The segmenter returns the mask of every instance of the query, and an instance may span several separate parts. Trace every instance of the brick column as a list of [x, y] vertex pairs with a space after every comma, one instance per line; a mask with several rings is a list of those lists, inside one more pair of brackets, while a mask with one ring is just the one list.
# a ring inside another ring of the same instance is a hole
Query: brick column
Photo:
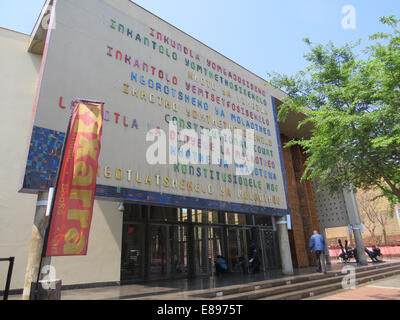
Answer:
[[312, 190], [312, 186], [310, 181], [300, 182], [301, 177], [305, 170], [305, 165], [306, 157], [298, 145], [291, 148], [293, 161], [294, 171], [295, 171], [297, 188], [298, 195], [300, 202], [300, 213], [303, 223], [304, 236], [306, 240], [305, 244], [305, 248], [308, 256], [308, 261], [312, 264], [316, 264], [315, 256], [308, 249], [308, 240], [312, 235], [314, 230], [319, 230], [316, 208], [315, 207], [313, 194]]
[[[282, 149], [288, 189], [288, 201], [291, 209], [292, 217], [292, 232], [290, 233], [290, 237], [294, 246], [292, 246], [292, 255], [294, 256], [293, 263], [295, 267], [304, 267], [309, 266], [308, 254], [306, 248], [306, 241], [303, 230], [303, 220], [301, 214], [300, 200], [299, 198], [295, 171], [293, 163], [292, 148], [283, 148]], [[285, 136], [281, 135], [282, 147], [288, 140]]]

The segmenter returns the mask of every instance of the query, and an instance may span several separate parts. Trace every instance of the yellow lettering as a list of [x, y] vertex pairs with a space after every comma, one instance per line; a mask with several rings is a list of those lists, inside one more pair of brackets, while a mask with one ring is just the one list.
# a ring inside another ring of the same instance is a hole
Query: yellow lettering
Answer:
[[76, 153], [76, 159], [79, 159], [87, 155], [91, 157], [92, 159], [96, 161], [97, 157], [97, 152], [99, 145], [99, 141], [96, 137], [96, 139], [90, 139], [90, 140], [83, 136], [80, 136], [79, 143], [79, 147]]
[[170, 184], [169, 177], [167, 176], [165, 177], [164, 178], [164, 186], [168, 188], [169, 188]]
[[122, 179], [122, 174], [123, 176], [122, 170], [121, 168], [117, 168], [115, 174], [115, 179], [121, 181]]
[[82, 202], [82, 205], [87, 208], [90, 208], [91, 204], [92, 195], [92, 191], [90, 190], [75, 189], [71, 189], [70, 194], [70, 199], [83, 201]]
[[83, 228], [88, 228], [89, 211], [87, 210], [70, 209], [69, 211], [68, 209], [68, 220], [75, 220], [80, 221], [80, 226]]
[[123, 93], [125, 94], [129, 94], [129, 85], [124, 83], [123, 85], [124, 87]]
[[149, 174], [147, 174], [145, 180], [145, 184], [151, 184], [152, 182], [151, 178]]
[[63, 250], [66, 255], [72, 254], [76, 254], [80, 253], [83, 249], [85, 245], [85, 237], [83, 233], [80, 238], [79, 233], [76, 228], [70, 228], [66, 233], [64, 239], [64, 246]]
[[87, 166], [87, 164], [83, 161], [79, 161], [76, 165], [74, 169], [74, 175], [72, 184], [76, 186], [89, 186], [93, 181], [93, 176], [94, 174], [93, 169], [91, 166]]
[[90, 121], [91, 123], [87, 125], [84, 121], [80, 120], [76, 121], [75, 126], [73, 131], [76, 132], [85, 132], [94, 133], [98, 131], [99, 129], [96, 119], [99, 119], [101, 115], [100, 114], [100, 108], [96, 107], [97, 106], [85, 105], [81, 105], [78, 110], [78, 115], [81, 116], [87, 114], [89, 114], [90, 118], [94, 121]]
[[104, 170], [104, 174], [105, 178], [111, 178], [112, 175], [111, 174], [110, 167], [108, 166], [106, 166]]
[[132, 170], [127, 170], [127, 181], [130, 182], [131, 180], [132, 174]]

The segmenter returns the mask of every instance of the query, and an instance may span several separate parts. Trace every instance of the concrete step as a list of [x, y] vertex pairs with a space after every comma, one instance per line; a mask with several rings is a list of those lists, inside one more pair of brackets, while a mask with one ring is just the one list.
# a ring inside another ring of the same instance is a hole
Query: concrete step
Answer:
[[[285, 286], [297, 283], [306, 282], [322, 279], [332, 278], [336, 277], [343, 276], [340, 271], [331, 271], [326, 274], [317, 273], [297, 276], [291, 276], [278, 279], [270, 280], [265, 280], [246, 284], [236, 285], [225, 287], [221, 287], [212, 289], [198, 290], [191, 295], [202, 298], [219, 298], [232, 295], [237, 294], [270, 288]], [[380, 263], [372, 265], [364, 266], [357, 267], [357, 272], [361, 272], [367, 270], [374, 270], [386, 267], [393, 266], [400, 266], [400, 262], [395, 262], [393, 263]]]
[[[287, 294], [291, 292], [295, 292], [301, 290], [308, 290], [308, 289], [320, 286], [328, 286], [332, 284], [337, 284], [341, 285], [342, 280], [345, 274], [339, 274], [336, 276], [327, 276], [321, 279], [301, 282], [282, 286], [264, 289], [259, 290], [250, 292], [244, 292], [222, 297], [216, 298], [220, 300], [225, 299], [230, 299], [234, 300], [239, 299], [249, 299], [253, 300], [279, 294]], [[368, 269], [363, 271], [357, 270], [356, 277], [365, 277], [373, 276], [376, 274], [382, 273], [395, 270], [400, 270], [400, 266], [388, 266], [383, 268], [378, 268]]]
[[[341, 282], [329, 285], [325, 285], [314, 287], [309, 288], [289, 293], [280, 294], [263, 298], [259, 300], [299, 300], [309, 298], [316, 298], [320, 295], [339, 290], [345, 290], [342, 286]], [[385, 272], [372, 275], [360, 277], [356, 277], [356, 286], [362, 284], [377, 280], [394, 276], [400, 274], [400, 268], [398, 268], [393, 270]]]
[[[321, 287], [326, 287], [333, 286], [335, 291], [337, 287], [342, 288], [342, 280], [345, 275], [340, 272], [330, 272], [327, 274], [316, 274], [304, 276], [297, 276], [290, 280], [285, 279], [254, 283], [250, 285], [244, 285], [239, 288], [235, 288], [231, 287], [224, 290], [209, 292], [207, 294], [210, 299], [223, 300], [244, 300], [249, 299], [254, 300], [279, 295], [283, 295], [283, 296], [300, 291], [307, 291], [314, 288]], [[376, 275], [394, 271], [400, 271], [400, 263], [384, 263], [371, 266], [365, 266], [356, 268], [356, 278], [376, 278]], [[214, 297], [210, 296], [215, 293]]]

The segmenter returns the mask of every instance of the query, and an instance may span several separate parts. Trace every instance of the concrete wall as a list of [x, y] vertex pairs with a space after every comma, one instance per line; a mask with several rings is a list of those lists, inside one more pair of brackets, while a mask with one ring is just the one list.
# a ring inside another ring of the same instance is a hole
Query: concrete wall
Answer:
[[65, 257], [52, 257], [52, 264], [56, 269], [56, 277], [62, 279], [63, 284], [70, 284], [89, 283], [119, 281], [120, 277], [121, 253], [122, 227], [122, 212], [117, 210], [118, 203], [107, 201], [95, 201], [93, 216], [89, 240], [87, 256]]
[[[40, 56], [27, 53], [28, 36], [0, 28], [0, 95], [1, 99], [0, 136], [1, 155], [0, 160], [0, 257], [6, 257], [15, 256], [14, 275], [12, 281], [12, 288], [19, 288], [23, 286], [25, 270], [31, 233], [36, 195], [18, 194], [18, 188], [29, 140], [29, 130], [34, 99], [41, 60]], [[5, 262], [0, 262], [0, 290], [4, 290], [6, 273], [9, 265]]]
[[[0, 130], [0, 145], [1, 149], [0, 166], [0, 258], [15, 256], [15, 262], [11, 288], [16, 289], [23, 288], [24, 279], [36, 200], [36, 195], [18, 193], [19, 182], [23, 171], [30, 135], [32, 113], [41, 61], [41, 56], [28, 53], [27, 48], [30, 36], [0, 28], [0, 95], [1, 99]], [[120, 281], [120, 251], [122, 232], [122, 214], [117, 209], [117, 203], [105, 201], [96, 201], [94, 211], [87, 256], [75, 257], [53, 258], [52, 263], [56, 269], [57, 277], [63, 280], [63, 284], [71, 284], [116, 281]], [[0, 291], [4, 289], [8, 263], [0, 262]]]

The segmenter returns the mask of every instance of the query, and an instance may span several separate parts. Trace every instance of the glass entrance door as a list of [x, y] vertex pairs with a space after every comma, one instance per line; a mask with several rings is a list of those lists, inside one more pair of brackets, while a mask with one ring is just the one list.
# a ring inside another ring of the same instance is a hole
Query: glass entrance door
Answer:
[[277, 248], [276, 232], [272, 230], [268, 229], [260, 229], [260, 237], [262, 244], [262, 256], [263, 258], [265, 271], [272, 269], [280, 268], [280, 261], [278, 247]]
[[171, 273], [177, 277], [182, 276], [187, 274], [188, 270], [188, 230], [187, 226], [179, 225], [173, 225], [169, 227], [170, 229], [169, 234], [170, 238], [171, 252]]
[[247, 272], [247, 263], [248, 259], [247, 248], [246, 233], [246, 229], [242, 228], [228, 228], [228, 241], [229, 259], [228, 263], [230, 267], [232, 272], [236, 272], [245, 273]]
[[180, 225], [171, 225], [167, 224], [159, 225], [156, 224], [151, 226], [151, 256], [150, 265], [151, 279], [175, 277], [179, 277], [187, 275], [188, 271], [188, 231], [186, 226]]
[[197, 231], [195, 235], [197, 239], [195, 239], [197, 250], [196, 249], [197, 255], [197, 264], [198, 274], [203, 275], [210, 275], [215, 274], [215, 262], [218, 255], [224, 256], [222, 244], [222, 229], [218, 227], [200, 226], [196, 227]]
[[144, 272], [144, 229], [145, 229], [143, 224], [133, 224], [127, 223], [123, 225], [123, 233], [121, 255], [121, 280], [124, 281], [135, 280], [143, 278]]
[[208, 228], [209, 238], [208, 237], [209, 245], [209, 252], [211, 264], [211, 274], [215, 274], [216, 270], [215, 269], [215, 261], [217, 260], [217, 256], [219, 255], [224, 256], [223, 250], [222, 247], [222, 229], [220, 228]]
[[167, 230], [168, 226], [158, 225], [152, 225], [151, 228], [151, 250], [150, 248], [151, 253], [150, 268], [151, 278], [156, 278], [160, 276], [165, 276], [167, 273], [167, 243], [168, 245], [167, 238], [168, 240], [167, 234]]

